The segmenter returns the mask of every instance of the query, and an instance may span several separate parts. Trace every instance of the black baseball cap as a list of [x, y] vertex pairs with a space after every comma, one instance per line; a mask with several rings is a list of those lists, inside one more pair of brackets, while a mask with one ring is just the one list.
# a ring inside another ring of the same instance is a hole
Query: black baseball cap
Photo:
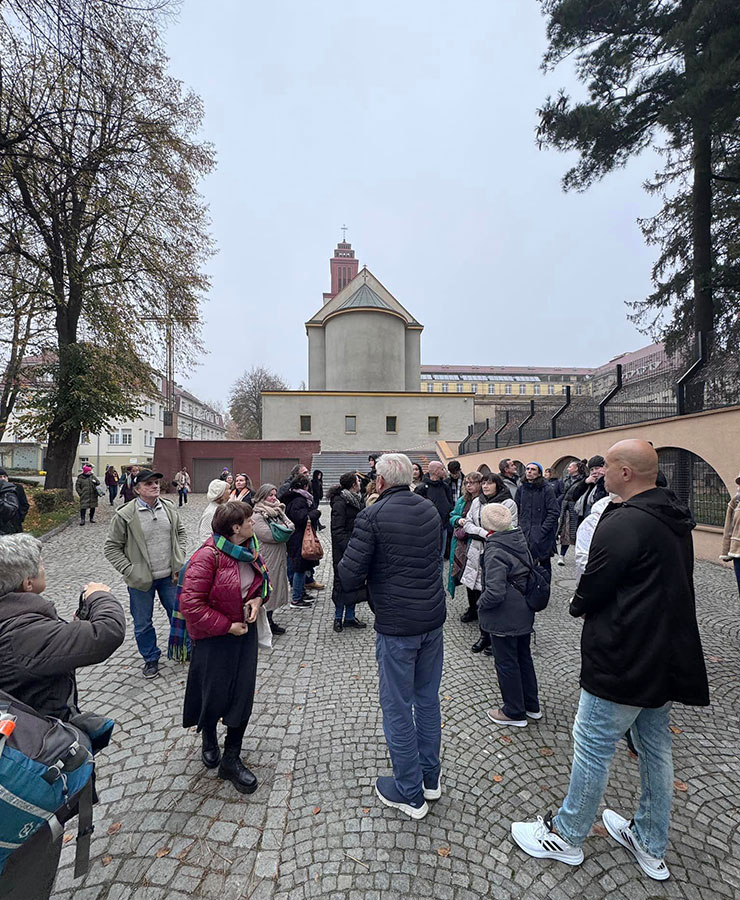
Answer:
[[163, 473], [154, 472], [148, 469], [142, 469], [134, 476], [133, 483], [134, 486], [147, 481], [155, 479], [161, 479], [164, 477]]

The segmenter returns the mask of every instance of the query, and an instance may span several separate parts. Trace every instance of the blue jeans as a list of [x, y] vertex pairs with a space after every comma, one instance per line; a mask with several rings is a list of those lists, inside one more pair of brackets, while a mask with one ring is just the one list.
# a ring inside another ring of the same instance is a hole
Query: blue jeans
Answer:
[[170, 620], [174, 605], [176, 594], [176, 585], [172, 581], [171, 575], [154, 581], [148, 592], [129, 587], [130, 609], [134, 624], [134, 633], [139, 651], [145, 662], [153, 662], [158, 660], [161, 654], [156, 642], [156, 633], [152, 623], [155, 591]]
[[396, 787], [402, 796], [412, 801], [423, 791], [423, 777], [435, 782], [440, 772], [441, 720], [439, 691], [444, 657], [443, 628], [439, 628], [417, 636], [404, 636], [376, 635], [376, 657], [378, 665], [380, 702], [383, 714], [383, 727], [391, 759]]
[[673, 787], [673, 766], [669, 725], [671, 702], [655, 709], [622, 705], [596, 697], [582, 690], [573, 730], [574, 756], [568, 793], [553, 822], [561, 836], [572, 845], [581, 846], [590, 831], [606, 788], [610, 763], [618, 741], [629, 728], [638, 753], [642, 789], [639, 806], [634, 818], [634, 830], [643, 849], [655, 858], [663, 858], [666, 852]]
[[294, 571], [292, 575], [292, 601], [300, 600], [303, 596], [305, 589], [306, 578], [307, 572], [296, 572]]
[[113, 505], [117, 495], [118, 489], [118, 484], [113, 484], [108, 486], [109, 498], [110, 505]]
[[344, 621], [353, 621], [355, 618], [355, 605], [344, 605], [340, 604], [335, 606], [335, 619], [341, 622], [344, 617]]
[[524, 721], [527, 712], [539, 712], [538, 687], [530, 646], [531, 634], [516, 636], [501, 636], [491, 635], [491, 640], [499, 686], [503, 700], [501, 711], [510, 718]]

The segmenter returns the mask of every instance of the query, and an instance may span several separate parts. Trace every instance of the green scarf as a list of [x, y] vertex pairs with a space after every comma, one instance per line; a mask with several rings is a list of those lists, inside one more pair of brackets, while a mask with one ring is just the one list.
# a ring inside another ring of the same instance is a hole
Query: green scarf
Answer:
[[271, 587], [267, 568], [259, 552], [260, 545], [255, 535], [245, 545], [238, 545], [231, 542], [223, 536], [214, 534], [213, 538], [214, 544], [218, 550], [240, 562], [250, 563], [263, 580], [259, 586], [259, 594], [264, 602], [270, 597]]

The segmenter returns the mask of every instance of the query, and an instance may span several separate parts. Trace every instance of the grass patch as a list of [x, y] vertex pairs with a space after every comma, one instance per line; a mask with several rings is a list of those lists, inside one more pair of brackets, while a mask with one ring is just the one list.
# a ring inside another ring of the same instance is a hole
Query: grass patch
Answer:
[[24, 521], [24, 531], [38, 538], [59, 525], [63, 524], [72, 516], [79, 513], [79, 503], [72, 501], [66, 502], [50, 511], [42, 512], [37, 508], [34, 497], [43, 490], [42, 486], [24, 486], [29, 503], [30, 509]]

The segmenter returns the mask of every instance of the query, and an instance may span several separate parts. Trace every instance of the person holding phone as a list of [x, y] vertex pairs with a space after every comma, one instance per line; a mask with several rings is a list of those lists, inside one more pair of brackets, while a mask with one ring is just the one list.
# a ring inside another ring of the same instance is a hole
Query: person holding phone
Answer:
[[[252, 711], [256, 681], [258, 646], [257, 619], [261, 606], [269, 600], [271, 589], [268, 573], [253, 532], [252, 506], [240, 501], [228, 501], [215, 511], [212, 522], [213, 535], [195, 552], [188, 564], [183, 580], [180, 606], [193, 646], [184, 702], [183, 726], [187, 728], [195, 725], [202, 735], [202, 760], [207, 769], [219, 766], [218, 777], [230, 781], [240, 793], [252, 793], [257, 787], [257, 777], [240, 761], [242, 742]], [[227, 727], [223, 757], [220, 752], [216, 729], [219, 718]]]

